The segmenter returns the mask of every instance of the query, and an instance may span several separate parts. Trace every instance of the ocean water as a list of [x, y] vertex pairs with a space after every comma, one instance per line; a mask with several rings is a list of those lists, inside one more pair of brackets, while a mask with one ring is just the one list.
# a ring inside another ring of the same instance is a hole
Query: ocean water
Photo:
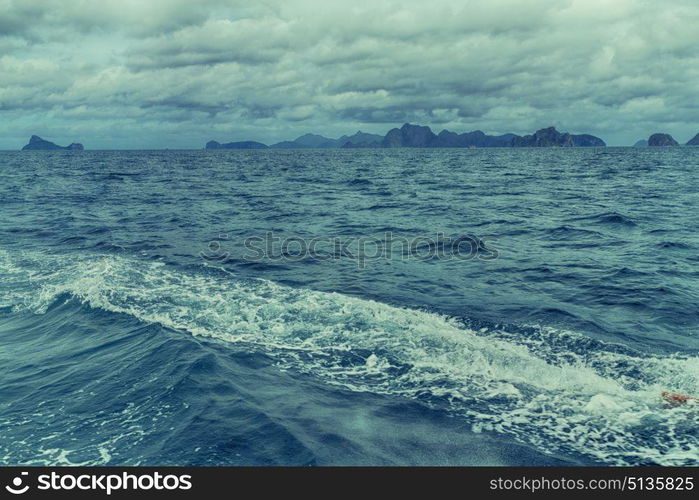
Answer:
[[663, 390], [699, 395], [699, 148], [607, 149], [62, 152], [0, 152], [0, 464], [187, 465], [473, 464], [484, 465], [699, 465], [699, 404], [670, 407], [659, 396]]

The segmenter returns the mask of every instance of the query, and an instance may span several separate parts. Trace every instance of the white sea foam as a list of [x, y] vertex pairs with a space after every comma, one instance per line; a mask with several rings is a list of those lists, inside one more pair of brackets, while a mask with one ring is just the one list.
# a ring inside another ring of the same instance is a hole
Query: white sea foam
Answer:
[[662, 389], [699, 394], [699, 357], [646, 356], [598, 342], [582, 349], [590, 339], [575, 333], [541, 328], [538, 336], [500, 329], [474, 331], [455, 319], [420, 310], [405, 309], [345, 295], [291, 288], [263, 280], [243, 280], [221, 272], [183, 272], [161, 264], [111, 256], [83, 258], [39, 256], [14, 257], [0, 253], [0, 274], [10, 291], [0, 304], [41, 314], [60, 296], [74, 297], [89, 306], [136, 317], [140, 320], [245, 347], [259, 349], [276, 359], [280, 366], [315, 375], [328, 383], [354, 390], [396, 395], [420, 400], [471, 419], [473, 431], [491, 430], [509, 435], [546, 451], [579, 453], [610, 464], [655, 463], [673, 465], [699, 463], [699, 442], [696, 431], [699, 409], [695, 404], [666, 409], [659, 396]]

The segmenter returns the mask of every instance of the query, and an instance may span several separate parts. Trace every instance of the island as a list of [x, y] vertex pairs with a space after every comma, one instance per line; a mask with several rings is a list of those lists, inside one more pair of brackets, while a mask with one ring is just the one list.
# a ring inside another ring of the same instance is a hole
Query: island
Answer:
[[73, 143], [68, 146], [63, 147], [56, 144], [52, 142], [45, 140], [38, 136], [32, 135], [29, 141], [29, 143], [22, 148], [22, 151], [49, 150], [84, 150], [83, 144], [78, 143]]
[[685, 144], [688, 146], [699, 146], [699, 132], [696, 136]]
[[404, 147], [419, 148], [432, 147], [436, 136], [428, 126], [422, 126], [406, 123], [400, 129], [396, 128], [390, 130], [382, 140], [381, 147], [386, 148], [395, 148]]
[[638, 141], [631, 147], [641, 148], [648, 147], [648, 140], [644, 139], [642, 139]]
[[341, 148], [370, 148], [377, 147], [377, 143], [383, 140], [383, 136], [376, 134], [367, 133], [359, 131], [354, 134], [355, 135], [349, 136], [344, 135], [338, 139]]
[[389, 131], [380, 143], [375, 143], [372, 147], [391, 148], [400, 148], [404, 147], [419, 148], [484, 148], [501, 147], [602, 147], [607, 146], [603, 140], [589, 134], [575, 135], [559, 132], [553, 127], [542, 129], [531, 135], [521, 136], [510, 133], [495, 136], [486, 134], [480, 130], [459, 134], [445, 129], [435, 135], [429, 127], [406, 123], [400, 128], [395, 128]]
[[305, 134], [291, 141], [284, 141], [269, 145], [253, 141], [234, 142], [223, 144], [213, 140], [206, 144], [205, 149], [303, 149], [316, 148], [320, 149], [353, 148], [482, 148], [505, 147], [605, 147], [606, 143], [598, 137], [588, 134], [577, 135], [557, 131], [555, 127], [541, 129], [532, 134], [522, 136], [511, 133], [499, 135], [489, 135], [480, 130], [460, 134], [444, 129], [437, 135], [427, 126], [405, 123], [399, 128], [393, 128], [383, 136], [359, 131], [350, 137], [345, 135], [335, 139], [316, 134]]
[[321, 135], [308, 133], [298, 137], [293, 140], [277, 142], [269, 146], [263, 143], [252, 141], [233, 142], [222, 144], [216, 141], [210, 141], [205, 145], [205, 149], [335, 149], [349, 147], [380, 147], [379, 142], [383, 140], [383, 136], [358, 131], [354, 135], [350, 136], [344, 135], [336, 139], [326, 137]]
[[655, 133], [649, 137], [648, 142], [648, 147], [668, 147], [679, 146], [679, 144], [670, 134], [660, 133]]
[[245, 150], [254, 149], [269, 149], [269, 146], [255, 141], [248, 141], [234, 142], [226, 143], [222, 144], [216, 141], [209, 141], [206, 145], [205, 149], [247, 149]]
[[539, 130], [532, 135], [527, 135], [523, 137], [517, 137], [513, 138], [512, 147], [605, 147], [606, 143], [601, 139], [590, 134], [573, 135], [566, 132], [562, 133], [557, 131], [554, 127], [550, 127]]

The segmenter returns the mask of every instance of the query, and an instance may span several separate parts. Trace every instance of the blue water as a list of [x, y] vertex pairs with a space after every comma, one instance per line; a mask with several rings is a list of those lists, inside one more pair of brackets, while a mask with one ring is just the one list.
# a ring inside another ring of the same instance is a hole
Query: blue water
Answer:
[[[642, 464], [695, 465], [699, 464], [699, 405], [666, 406], [659, 395], [666, 390], [699, 395], [699, 148], [638, 149], [598, 149], [69, 152], [0, 152], [0, 464], [248, 464], [477, 464], [508, 465]], [[416, 242], [417, 253], [398, 245], [376, 257], [376, 246], [361, 254], [353, 237], [382, 237], [386, 234]], [[245, 238], [265, 238], [268, 233], [297, 243], [252, 259]], [[444, 239], [477, 241], [475, 258], [455, 258]], [[300, 241], [322, 240], [314, 257], [299, 255]], [[353, 242], [339, 253], [328, 243], [333, 237]]]

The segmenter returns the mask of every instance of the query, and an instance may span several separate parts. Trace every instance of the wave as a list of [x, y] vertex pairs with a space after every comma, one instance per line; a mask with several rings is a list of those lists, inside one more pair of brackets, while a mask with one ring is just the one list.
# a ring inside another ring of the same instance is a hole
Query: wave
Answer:
[[577, 453], [603, 463], [618, 465], [640, 464], [695, 465], [699, 459], [699, 444], [696, 433], [697, 404], [666, 409], [659, 396], [662, 390], [699, 393], [699, 358], [690, 356], [648, 356], [621, 345], [600, 342], [575, 332], [542, 327], [469, 327], [467, 321], [421, 310], [406, 309], [355, 297], [288, 287], [264, 280], [242, 279], [222, 269], [186, 269], [114, 255], [74, 256], [35, 254], [12, 255], [0, 250], [0, 273], [3, 290], [0, 309], [41, 315], [61, 300], [78, 300], [91, 307], [122, 314], [201, 337], [264, 353], [282, 368], [310, 374], [327, 383], [351, 390], [410, 398], [468, 419], [474, 431], [495, 431], [549, 453]]
[[636, 222], [629, 217], [616, 212], [606, 212], [604, 213], [566, 219], [569, 221], [584, 221], [592, 224], [609, 225], [617, 225], [631, 227], [635, 227], [637, 226]]
[[574, 227], [569, 225], [562, 225], [551, 228], [548, 228], [544, 230], [548, 237], [563, 241], [567, 241], [576, 238], [585, 238], [598, 239], [604, 236], [603, 234], [597, 231]]
[[662, 241], [656, 245], [657, 248], [664, 249], [669, 249], [688, 250], [693, 249], [691, 245], [684, 242], [672, 241]]
[[353, 186], [366, 186], [373, 185], [373, 182], [368, 179], [362, 178], [356, 178], [346, 182], [346, 185]]

